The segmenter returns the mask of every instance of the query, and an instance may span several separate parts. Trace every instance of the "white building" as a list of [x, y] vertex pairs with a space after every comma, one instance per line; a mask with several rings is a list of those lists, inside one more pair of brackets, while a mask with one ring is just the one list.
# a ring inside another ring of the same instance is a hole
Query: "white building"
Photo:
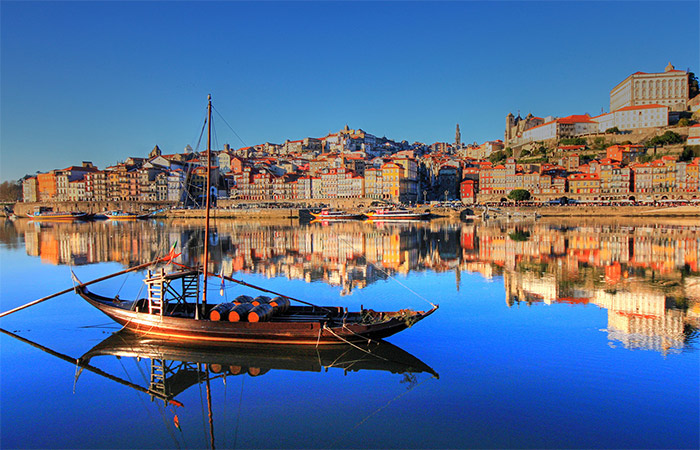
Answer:
[[644, 128], [663, 127], [668, 126], [668, 115], [669, 107], [664, 105], [654, 104], [648, 104], [650, 105], [628, 106], [612, 112], [592, 118], [598, 123], [598, 132], [604, 132], [610, 128], [616, 127], [621, 130], [631, 130]]
[[523, 132], [522, 143], [552, 139], [558, 139], [574, 137], [598, 132], [598, 123], [587, 114], [582, 115], [572, 115], [562, 118], [555, 119], [529, 129]]
[[610, 111], [616, 111], [629, 106], [637, 106], [657, 104], [668, 106], [671, 111], [686, 111], [689, 93], [688, 84], [688, 73], [676, 69], [669, 63], [663, 73], [651, 73], [637, 72], [630, 75], [610, 91]]

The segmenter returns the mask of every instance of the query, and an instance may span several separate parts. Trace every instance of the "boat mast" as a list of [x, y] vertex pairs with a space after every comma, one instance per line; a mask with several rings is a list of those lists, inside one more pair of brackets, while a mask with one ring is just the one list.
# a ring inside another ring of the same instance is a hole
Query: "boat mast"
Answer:
[[211, 167], [211, 113], [212, 111], [211, 96], [209, 93], [208, 98], [207, 118], [208, 128], [207, 149], [206, 153], [207, 157], [207, 168], [206, 199], [205, 227], [204, 238], [203, 271], [203, 282], [202, 299], [203, 313], [206, 317], [207, 291], [208, 267], [208, 251], [209, 233], [210, 211]]

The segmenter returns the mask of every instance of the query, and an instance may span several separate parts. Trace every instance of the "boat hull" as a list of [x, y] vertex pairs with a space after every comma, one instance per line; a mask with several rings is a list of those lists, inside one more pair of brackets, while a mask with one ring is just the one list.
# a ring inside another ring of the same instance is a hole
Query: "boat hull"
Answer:
[[344, 344], [350, 342], [358, 342], [385, 338], [405, 329], [433, 312], [436, 308], [426, 312], [417, 312], [410, 322], [404, 319], [396, 317], [377, 323], [366, 324], [360, 323], [327, 325], [323, 320], [295, 321], [243, 322], [212, 321], [204, 319], [198, 320], [191, 318], [152, 314], [123, 308], [114, 305], [112, 300], [89, 292], [84, 288], [77, 287], [78, 294], [95, 307], [128, 330], [144, 335], [161, 339], [210, 345], [240, 343], [250, 343], [312, 345]]
[[86, 213], [75, 212], [73, 213], [62, 213], [48, 214], [44, 213], [36, 214], [26, 214], [31, 219], [37, 221], [64, 221], [85, 220], [89, 218], [89, 215]]

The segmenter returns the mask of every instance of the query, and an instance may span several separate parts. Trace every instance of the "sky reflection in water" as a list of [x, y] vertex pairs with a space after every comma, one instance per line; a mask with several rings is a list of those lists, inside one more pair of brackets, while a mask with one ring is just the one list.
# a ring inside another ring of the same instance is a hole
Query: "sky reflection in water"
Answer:
[[[306, 226], [219, 222], [212, 252], [214, 273], [224, 272], [315, 303], [379, 309], [426, 308], [426, 299], [441, 305], [440, 311], [414, 327], [388, 339], [410, 363], [410, 368], [346, 366], [295, 354], [295, 367], [269, 360], [272, 351], [220, 360], [180, 355], [196, 368], [175, 377], [192, 383], [174, 398], [185, 406], [170, 405], [85, 369], [74, 384], [76, 366], [4, 334], [0, 336], [2, 373], [2, 448], [89, 448], [210, 447], [205, 375], [209, 367], [216, 447], [397, 448], [551, 447], [698, 448], [699, 361], [698, 352], [700, 226], [682, 223], [625, 225], [581, 220], [574, 223], [496, 224], [433, 223], [421, 224], [314, 224]], [[146, 222], [35, 225], [24, 220], [3, 226], [0, 237], [1, 301], [3, 311], [70, 286], [69, 263], [85, 281], [164, 254], [176, 240], [187, 264], [198, 263], [202, 224]], [[119, 327], [71, 293], [2, 319], [1, 328], [73, 358], [81, 357], [110, 337]], [[131, 354], [92, 356], [90, 365], [148, 389], [154, 355], [131, 342]], [[96, 285], [94, 291], [136, 297], [143, 283], [137, 275]], [[226, 284], [226, 298], [247, 292]], [[217, 299], [220, 283], [211, 282]]]

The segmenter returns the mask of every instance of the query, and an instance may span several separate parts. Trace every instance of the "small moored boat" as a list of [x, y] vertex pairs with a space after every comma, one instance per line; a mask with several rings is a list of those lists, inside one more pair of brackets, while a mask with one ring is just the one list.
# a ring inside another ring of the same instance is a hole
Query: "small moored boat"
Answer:
[[344, 211], [329, 209], [323, 209], [319, 212], [313, 212], [309, 213], [315, 218], [313, 219], [319, 221], [342, 220], [347, 220], [358, 219], [362, 217], [362, 214], [357, 214], [349, 213]]
[[388, 208], [386, 209], [380, 209], [365, 213], [369, 220], [375, 221], [396, 220], [424, 220], [430, 218], [430, 212], [415, 212], [404, 209], [392, 208]]
[[116, 211], [108, 211], [103, 214], [110, 220], [130, 220], [145, 219], [149, 217], [151, 213], [141, 214], [131, 212], [127, 212], [115, 210]]
[[85, 220], [89, 219], [89, 214], [84, 212], [70, 211], [72, 212], [55, 212], [52, 208], [40, 207], [32, 213], [28, 213], [27, 215], [31, 220], [46, 221], [62, 221]]

